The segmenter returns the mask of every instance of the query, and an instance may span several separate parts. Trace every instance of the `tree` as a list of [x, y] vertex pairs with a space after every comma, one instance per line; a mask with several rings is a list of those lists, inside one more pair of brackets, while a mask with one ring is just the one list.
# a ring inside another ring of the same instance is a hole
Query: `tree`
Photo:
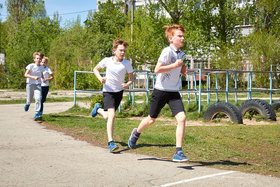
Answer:
[[85, 23], [85, 29], [87, 37], [87, 46], [88, 56], [92, 59], [97, 54], [101, 57], [112, 56], [112, 42], [117, 36], [119, 32], [123, 30], [128, 20], [126, 15], [122, 11], [123, 2], [113, 3], [113, 0], [109, 0], [104, 3], [99, 3], [99, 12], [89, 13], [87, 20]]
[[256, 18], [251, 21], [254, 21], [256, 31], [263, 31], [272, 32], [278, 35], [279, 37], [280, 23], [279, 25], [280, 13], [280, 0], [255, 0], [253, 6], [251, 6], [250, 15], [251, 17]]
[[185, 11], [186, 11], [189, 0], [158, 0], [159, 4], [165, 9], [167, 13], [171, 16], [173, 23], [179, 24], [180, 19]]
[[42, 0], [8, 0], [6, 4], [7, 5], [8, 19], [11, 22], [17, 24], [15, 25], [20, 25], [25, 19], [30, 17], [40, 19], [42, 19], [46, 17], [46, 11], [44, 5], [44, 1]]
[[27, 18], [19, 27], [13, 38], [9, 42], [6, 49], [6, 60], [8, 68], [10, 72], [9, 79], [10, 83], [10, 87], [17, 88], [24, 88], [24, 84], [25, 80], [23, 78], [23, 73], [24, 75], [26, 65], [33, 62], [32, 54], [36, 51], [42, 52], [46, 55], [49, 55], [50, 44], [53, 39], [58, 35], [60, 31], [58, 23], [53, 21], [48, 18], [41, 20], [35, 20], [31, 18]]

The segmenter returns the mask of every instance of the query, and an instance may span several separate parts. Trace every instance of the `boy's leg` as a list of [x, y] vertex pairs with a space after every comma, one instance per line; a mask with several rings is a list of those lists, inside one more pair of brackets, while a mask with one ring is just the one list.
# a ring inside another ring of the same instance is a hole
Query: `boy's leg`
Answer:
[[131, 149], [135, 149], [136, 147], [136, 143], [140, 136], [141, 132], [143, 132], [144, 129], [151, 125], [155, 122], [156, 118], [151, 118], [150, 115], [149, 116], [143, 119], [139, 125], [138, 128], [134, 128], [131, 133], [130, 137], [128, 141], [128, 147]]
[[184, 112], [179, 112], [175, 117], [177, 121], [178, 125], [177, 123], [176, 134], [176, 147], [182, 147], [183, 143], [184, 136], [185, 132], [185, 125], [186, 117]]
[[144, 129], [145, 129], [149, 126], [153, 124], [155, 122], [156, 118], [149, 117], [151, 116], [149, 114], [149, 116], [143, 119], [139, 125], [137, 129], [138, 134], [139, 133], [142, 133]]
[[34, 94], [34, 86], [36, 85], [28, 84], [26, 86], [27, 99], [26, 104], [30, 105], [32, 102]]
[[168, 103], [172, 112], [172, 115], [175, 116], [176, 120], [177, 120], [176, 137], [176, 149], [175, 153], [173, 157], [173, 161], [178, 162], [184, 162], [189, 160], [184, 154], [182, 150], [183, 142], [185, 131], [186, 118], [184, 110], [184, 106], [180, 95], [179, 92], [172, 92], [174, 93], [169, 93], [169, 99]]
[[30, 84], [26, 84], [26, 92], [27, 96], [26, 101], [26, 106], [25, 104], [24, 110], [27, 112], [29, 109], [30, 104], [32, 103], [34, 90], [33, 86]]
[[42, 92], [41, 87], [40, 85], [35, 85], [34, 93], [35, 99], [35, 113], [36, 113], [40, 112], [41, 106], [41, 102], [42, 94], [41, 96]]
[[41, 104], [40, 114], [42, 115], [43, 111], [43, 104], [46, 100], [47, 95], [49, 90], [49, 87], [47, 86], [45, 87], [41, 87], [42, 91], [42, 95]]
[[154, 90], [152, 94], [151, 101], [151, 102], [149, 110], [149, 116], [143, 119], [139, 125], [137, 129], [136, 128], [132, 130], [131, 135], [128, 141], [128, 147], [132, 149], [136, 148], [136, 143], [140, 135], [140, 133], [142, 133], [144, 129], [153, 124], [155, 121], [162, 108], [163, 108], [166, 103], [166, 92], [155, 89]]
[[109, 108], [107, 112], [108, 116], [107, 123], [107, 130], [108, 142], [113, 141], [113, 131], [114, 127], [115, 113], [115, 109], [113, 108]]

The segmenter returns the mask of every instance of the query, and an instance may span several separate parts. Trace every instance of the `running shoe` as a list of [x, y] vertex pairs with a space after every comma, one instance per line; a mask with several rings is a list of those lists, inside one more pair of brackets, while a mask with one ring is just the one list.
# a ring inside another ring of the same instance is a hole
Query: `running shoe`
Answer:
[[173, 159], [174, 162], [185, 162], [189, 160], [184, 154], [183, 151], [178, 151], [178, 152], [174, 154]]
[[128, 141], [128, 147], [131, 149], [135, 149], [136, 147], [136, 143], [139, 138], [139, 137], [135, 135], [135, 134], [137, 130], [137, 128], [134, 128], [132, 132], [131, 131], [131, 135]]
[[98, 114], [97, 111], [100, 107], [102, 105], [100, 103], [96, 103], [91, 113], [91, 116], [94, 117]]
[[30, 104], [26, 104], [24, 108], [25, 111], [27, 112], [29, 109]]
[[118, 149], [120, 147], [112, 141], [111, 143], [110, 141], [109, 148], [110, 152], [112, 152]]
[[37, 113], [35, 113], [34, 120], [36, 121], [41, 120], [41, 116]]

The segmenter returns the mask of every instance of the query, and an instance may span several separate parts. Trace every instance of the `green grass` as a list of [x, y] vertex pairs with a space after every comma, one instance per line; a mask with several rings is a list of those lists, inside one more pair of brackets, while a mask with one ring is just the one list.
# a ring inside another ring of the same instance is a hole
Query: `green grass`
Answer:
[[[190, 164], [194, 166], [187, 167], [198, 167], [203, 166], [247, 172], [280, 177], [280, 125], [253, 125], [247, 126], [234, 124], [225, 126], [187, 126], [184, 141], [183, 150], [190, 159]], [[133, 150], [127, 149], [127, 141], [130, 135], [132, 129], [138, 126], [140, 122], [139, 120], [123, 118], [116, 118], [114, 127], [114, 139], [120, 146], [121, 152], [138, 153], [161, 159], [171, 160], [175, 147], [175, 137], [176, 123], [169, 121], [162, 121], [158, 120], [155, 124], [146, 129], [137, 143], [137, 149]], [[44, 115], [43, 120], [50, 128], [54, 128], [81, 139], [102, 147], [107, 148], [106, 123], [104, 119], [99, 117], [93, 118], [89, 117], [89, 110], [80, 108], [76, 106], [63, 113]]]

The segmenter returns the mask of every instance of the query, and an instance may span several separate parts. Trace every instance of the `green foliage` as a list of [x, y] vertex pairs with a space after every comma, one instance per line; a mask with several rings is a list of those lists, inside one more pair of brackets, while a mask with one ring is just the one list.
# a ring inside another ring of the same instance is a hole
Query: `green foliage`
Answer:
[[19, 26], [19, 30], [15, 33], [14, 37], [10, 40], [6, 50], [6, 61], [9, 72], [10, 72], [9, 77], [9, 86], [13, 88], [25, 88], [25, 80], [23, 76], [27, 65], [34, 62], [33, 59], [33, 53], [36, 51], [42, 52], [47, 56], [50, 46], [50, 42], [59, 32], [59, 27], [57, 22], [54, 22], [48, 18], [42, 20], [36, 20], [29, 18], [23, 23]]
[[96, 103], [100, 103], [102, 107], [104, 106], [103, 99], [103, 95], [101, 94], [96, 94], [92, 95], [90, 99], [91, 105], [90, 105], [92, 109]]
[[[152, 71], [163, 48], [169, 45], [164, 34], [163, 25], [177, 23], [184, 25], [185, 29], [185, 46], [181, 49], [194, 57], [211, 58], [211, 67], [218, 69], [242, 69], [245, 59], [253, 62], [254, 70], [269, 70], [272, 63], [275, 72], [279, 63], [279, 14], [280, 0], [254, 1], [254, 3], [245, 3], [243, 7], [236, 6], [236, 0], [221, 0], [209, 1], [185, 0], [181, 1], [175, 0], [162, 0], [155, 4], [149, 0], [146, 6], [139, 7], [133, 12], [123, 12], [125, 6], [123, 1], [116, 2], [111, 0], [98, 4], [98, 11], [94, 12], [90, 11], [83, 26], [78, 17], [76, 21], [71, 22], [63, 28], [59, 27], [58, 15], [54, 15], [53, 20], [46, 16], [44, 0], [23, 0], [18, 2], [9, 0], [7, 1], [9, 17], [4, 23], [0, 22], [0, 52], [5, 54], [7, 67], [1, 70], [1, 83], [6, 84], [2, 87], [25, 88], [25, 80], [23, 76], [26, 66], [33, 62], [32, 55], [35, 51], [43, 52], [49, 59], [49, 65], [54, 73], [55, 80], [50, 83], [52, 88], [73, 89], [73, 76], [75, 70], [86, 71], [91, 71], [99, 61], [105, 57], [112, 56], [112, 41], [118, 37], [127, 40], [130, 45], [127, 50], [126, 59], [132, 59], [134, 69], [141, 69], [141, 65], [151, 65]], [[81, 76], [77, 77], [79, 89], [98, 89], [102, 86], [96, 78], [89, 75]], [[256, 32], [249, 37], [240, 37], [239, 25], [254, 25]], [[256, 74], [255, 78], [257, 87], [267, 87], [269, 83], [268, 76], [263, 78], [261, 74]], [[273, 88], [278, 89], [280, 85], [280, 74], [273, 74]], [[238, 88], [243, 88], [247, 86], [242, 74], [238, 74]], [[219, 75], [219, 86], [225, 87], [225, 75]], [[233, 81], [229, 81], [230, 87], [234, 86]], [[262, 55], [266, 61], [259, 61]], [[230, 75], [232, 80], [235, 75]], [[168, 13], [171, 17], [166, 16]]]

